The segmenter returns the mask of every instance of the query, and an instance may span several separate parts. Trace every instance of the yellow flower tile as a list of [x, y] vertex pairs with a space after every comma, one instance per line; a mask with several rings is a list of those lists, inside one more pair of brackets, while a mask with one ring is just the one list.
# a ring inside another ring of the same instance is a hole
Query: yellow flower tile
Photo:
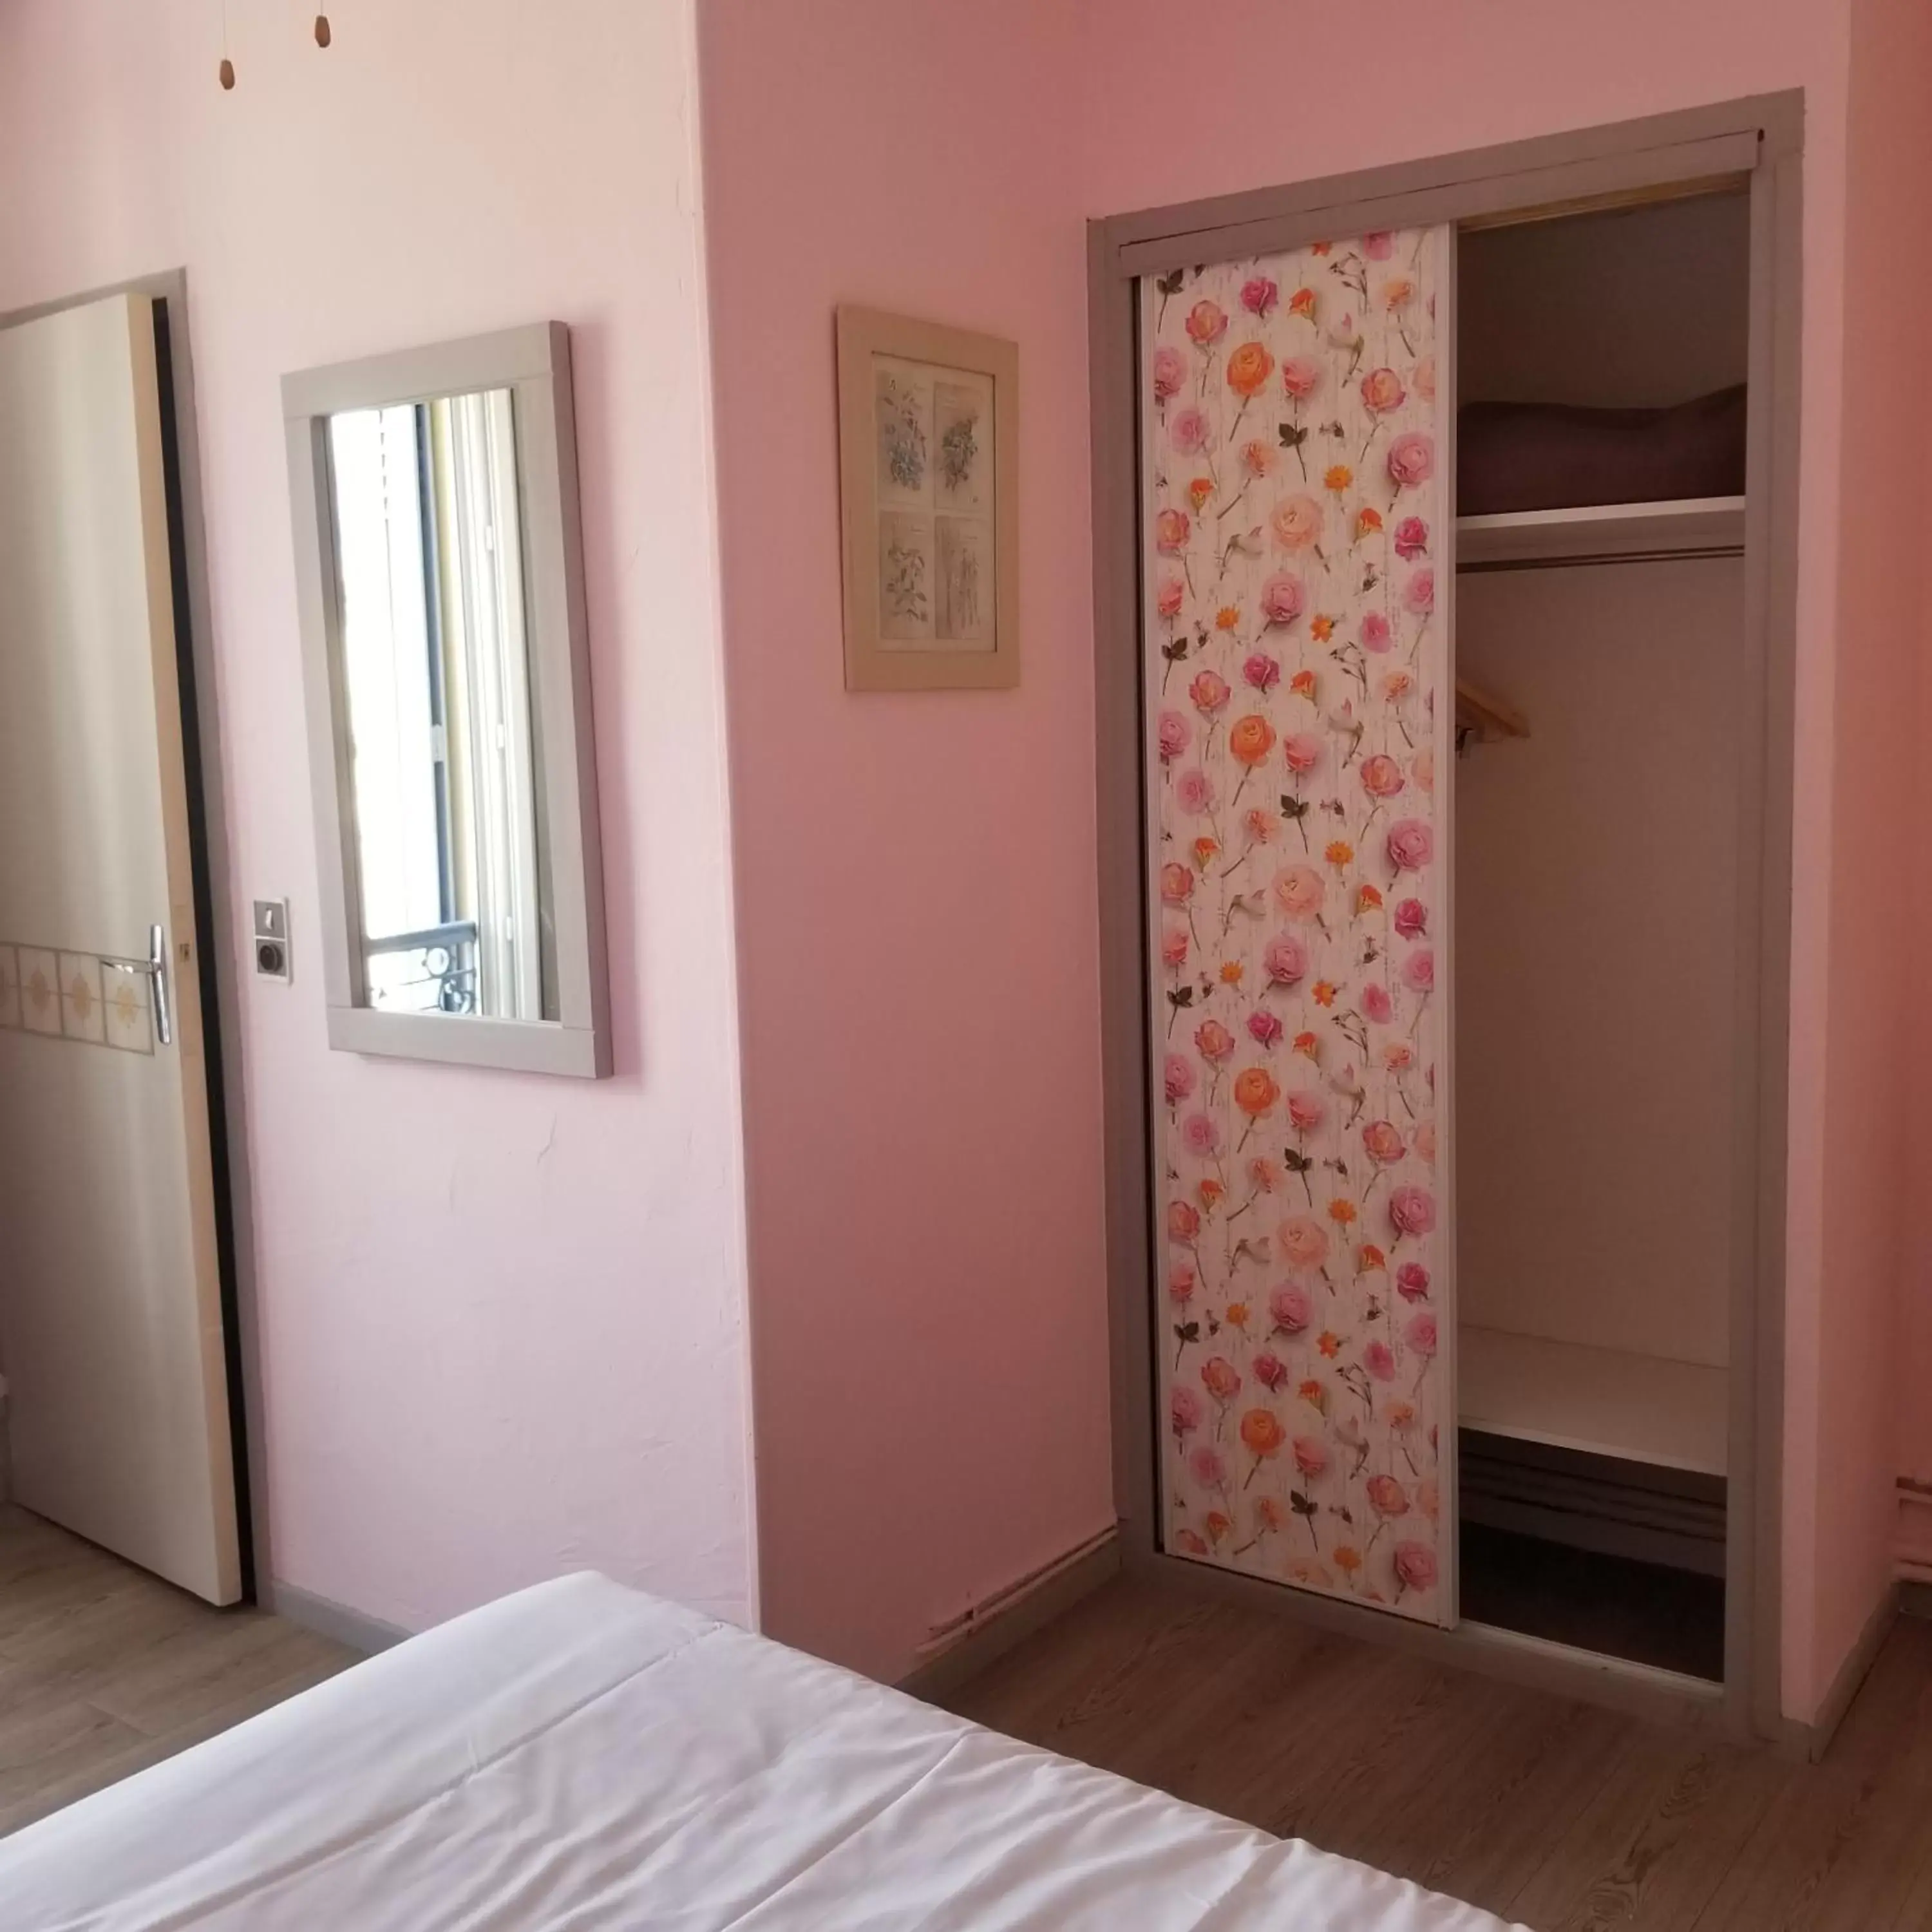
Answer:
[[100, 964], [97, 956], [63, 952], [58, 956], [62, 1030], [68, 1037], [89, 1043], [103, 1043], [105, 1039], [105, 1017], [103, 1010]]
[[21, 1022], [25, 1029], [45, 1034], [58, 1034], [62, 1030], [58, 959], [52, 951], [22, 946], [18, 949]]

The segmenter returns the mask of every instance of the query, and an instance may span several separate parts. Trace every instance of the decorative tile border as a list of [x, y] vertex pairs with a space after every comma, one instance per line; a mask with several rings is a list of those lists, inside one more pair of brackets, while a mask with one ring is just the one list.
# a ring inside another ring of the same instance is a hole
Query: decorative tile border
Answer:
[[92, 953], [6, 943], [0, 944], [0, 1030], [20, 1030], [141, 1054], [154, 1053], [154, 1029], [145, 963]]

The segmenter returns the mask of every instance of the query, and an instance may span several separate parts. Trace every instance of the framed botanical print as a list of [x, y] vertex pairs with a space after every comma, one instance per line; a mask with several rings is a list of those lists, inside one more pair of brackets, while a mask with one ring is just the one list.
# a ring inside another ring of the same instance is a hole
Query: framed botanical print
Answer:
[[852, 690], [998, 688], [1017, 685], [1017, 346], [1009, 340], [844, 305], [837, 312], [846, 684]]

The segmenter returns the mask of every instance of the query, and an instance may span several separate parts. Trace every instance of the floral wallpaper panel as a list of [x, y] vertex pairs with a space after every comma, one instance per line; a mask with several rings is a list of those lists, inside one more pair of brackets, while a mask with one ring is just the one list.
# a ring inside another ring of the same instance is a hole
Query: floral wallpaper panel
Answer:
[[1455, 1416], [1446, 1363], [1448, 1228], [1437, 1177], [1442, 850], [1436, 792], [1449, 772], [1454, 710], [1438, 585], [1447, 590], [1447, 486], [1438, 454], [1436, 291], [1446, 263], [1446, 230], [1382, 233], [1165, 276], [1144, 286], [1144, 514], [1156, 1060], [1162, 1075], [1154, 1132], [1163, 1545], [1170, 1552], [1430, 1621], [1447, 1621], [1438, 1457]]

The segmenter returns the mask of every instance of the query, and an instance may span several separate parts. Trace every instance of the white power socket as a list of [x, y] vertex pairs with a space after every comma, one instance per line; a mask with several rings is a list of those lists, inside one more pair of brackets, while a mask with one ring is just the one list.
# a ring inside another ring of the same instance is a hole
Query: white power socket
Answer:
[[289, 935], [287, 902], [257, 899], [253, 902], [254, 966], [256, 976], [288, 984], [292, 980], [292, 949]]

